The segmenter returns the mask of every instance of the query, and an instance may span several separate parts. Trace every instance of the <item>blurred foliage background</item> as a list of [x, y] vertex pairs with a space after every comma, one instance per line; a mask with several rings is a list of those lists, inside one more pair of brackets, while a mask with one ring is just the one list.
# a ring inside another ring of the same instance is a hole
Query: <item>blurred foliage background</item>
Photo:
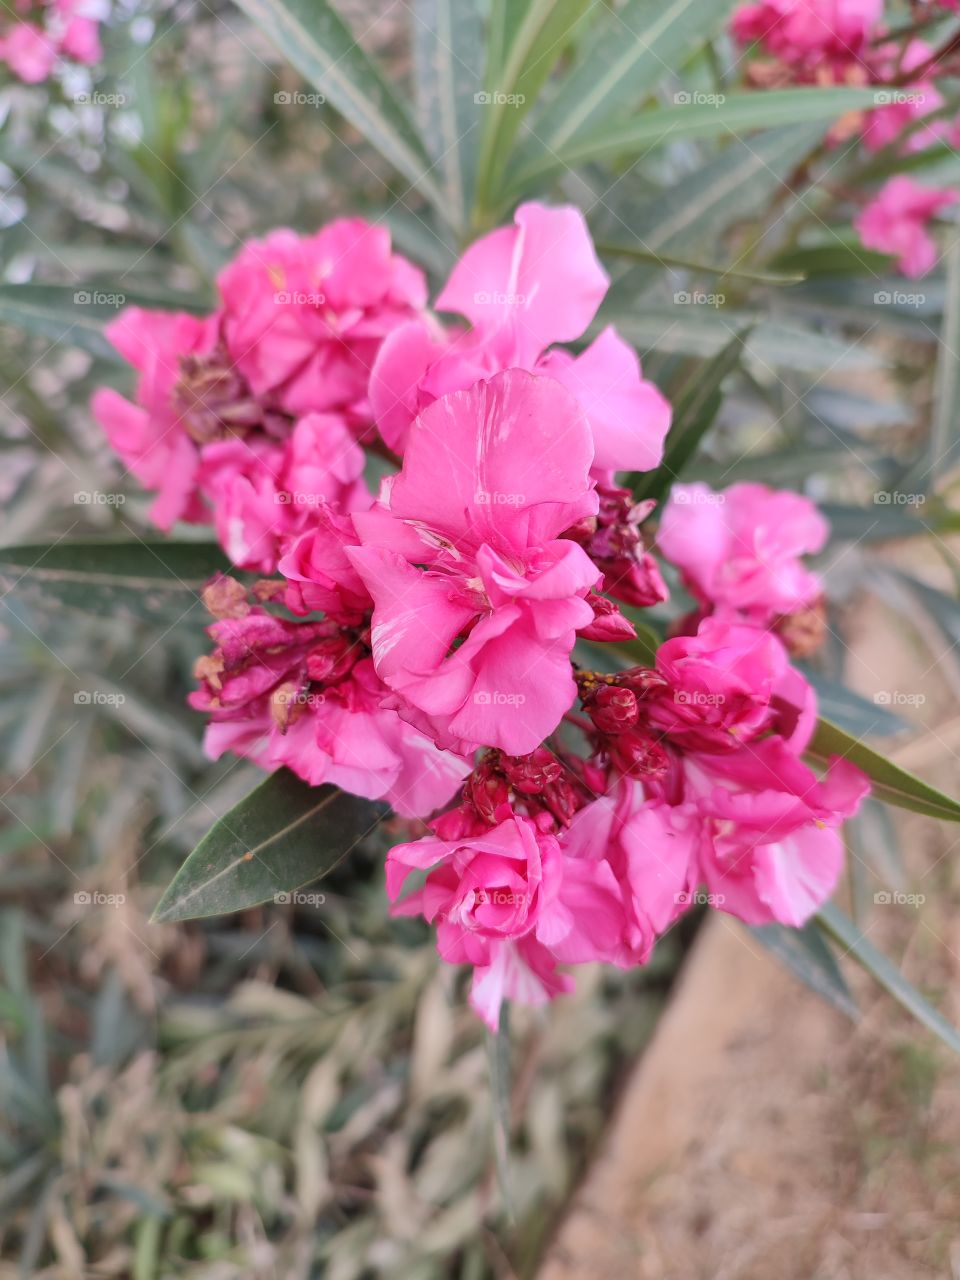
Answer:
[[[462, 998], [461, 975], [438, 965], [428, 930], [386, 917], [381, 868], [391, 829], [382, 828], [321, 884], [323, 902], [266, 907], [212, 922], [157, 926], [147, 923], [161, 892], [199, 836], [258, 780], [244, 762], [203, 760], [200, 719], [184, 707], [205, 619], [199, 600], [164, 619], [111, 608], [94, 617], [46, 600], [6, 566], [0, 658], [0, 903], [0, 1277], [391, 1278], [527, 1276], [609, 1113], [619, 1079], [652, 1030], [695, 923], [662, 941], [652, 965], [629, 974], [593, 973], [545, 1015], [519, 1014], [495, 1055]], [[512, 122], [504, 146], [534, 173], [538, 195], [571, 199], [585, 209], [615, 283], [599, 321], [615, 320], [679, 410], [684, 476], [723, 485], [746, 477], [805, 490], [826, 505], [836, 533], [821, 562], [831, 596], [830, 643], [813, 671], [827, 711], [854, 733], [895, 734], [900, 714], [842, 690], [844, 615], [864, 592], [883, 591], [932, 649], [960, 638], [960, 612], [950, 592], [888, 568], [876, 549], [887, 537], [920, 536], [957, 573], [945, 536], [952, 529], [960, 311], [960, 253], [919, 287], [891, 276], [883, 260], [854, 246], [843, 185], [870, 177], [853, 147], [825, 150], [821, 138], [842, 100], [808, 120], [759, 100], [741, 135], [710, 121], [702, 136], [648, 123], [658, 109], [677, 119], [676, 90], [727, 91], [739, 72], [722, 30], [730, 4], [695, 0], [671, 26], [647, 0], [620, 7], [560, 4], [566, 26], [522, 65], [533, 117]], [[279, 54], [262, 30], [231, 4], [119, 0], [105, 29], [106, 60], [36, 87], [7, 83], [0, 93], [0, 430], [3, 545], [148, 535], [145, 498], [127, 481], [86, 407], [95, 386], [130, 383], [101, 329], [123, 304], [206, 308], [217, 268], [249, 236], [286, 223], [305, 232], [347, 210], [387, 220], [400, 247], [440, 281], [471, 231], [496, 219], [522, 189], [476, 141], [488, 201], [458, 211], [421, 194]], [[449, 7], [435, 1], [381, 7], [357, 0], [338, 9], [404, 101], [414, 102], [440, 157], [433, 40]], [[538, 139], [562, 150], [558, 129], [623, 34], [610, 15], [654, 51], [608, 91], [615, 117], [647, 124], [602, 148], [589, 142], [607, 118], [596, 110], [569, 165], [548, 173], [536, 155]], [[466, 112], [483, 79], [482, 40], [457, 72]], [[896, 856], [876, 814], [864, 859]], [[509, 1115], [496, 1120], [491, 1082], [506, 1073]], [[927, 157], [933, 175], [957, 181], [957, 157]], [[465, 16], [490, 24], [503, 6], [464, 5]], [[875, 175], [898, 163], [883, 152], [869, 161]]]

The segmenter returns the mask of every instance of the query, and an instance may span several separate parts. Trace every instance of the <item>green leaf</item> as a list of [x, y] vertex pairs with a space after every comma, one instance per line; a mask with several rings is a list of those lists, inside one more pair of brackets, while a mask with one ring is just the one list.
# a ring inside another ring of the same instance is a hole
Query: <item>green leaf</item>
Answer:
[[754, 283], [787, 285], [803, 282], [804, 276], [798, 273], [788, 274], [736, 266], [725, 267], [696, 261], [645, 248], [640, 245], [621, 244], [614, 241], [596, 241], [595, 246], [597, 252], [603, 256], [621, 257], [631, 261], [672, 268]]
[[329, 99], [336, 108], [367, 140], [443, 214], [444, 198], [431, 174], [431, 163], [421, 137], [374, 63], [364, 52], [346, 23], [326, 0], [236, 0], [242, 10], [254, 21], [300, 74]]
[[910, 727], [904, 719], [890, 710], [887, 706], [870, 701], [838, 682], [827, 678], [814, 668], [799, 663], [798, 665], [816, 692], [819, 712], [828, 720], [855, 736], [868, 735], [889, 735], [899, 733]]
[[710, 357], [722, 351], [736, 333], [753, 328], [746, 342], [747, 355], [770, 367], [819, 372], [841, 369], [875, 369], [883, 366], [883, 359], [869, 348], [793, 324], [770, 320], [768, 315], [757, 310], [725, 308], [697, 302], [698, 293], [681, 290], [675, 296], [678, 301], [672, 309], [645, 307], [632, 313], [605, 307], [601, 313], [602, 323], [615, 323], [618, 331], [642, 351], [653, 350]]
[[494, 0], [491, 22], [490, 54], [487, 71], [487, 101], [479, 105], [485, 116], [478, 164], [476, 222], [481, 226], [499, 203], [501, 181], [519, 127], [592, 0]]
[[[737, 140], [653, 197], [635, 198], [623, 180], [602, 198], [616, 220], [608, 230], [622, 240], [624, 226], [631, 231], [631, 242], [658, 256], [700, 256], [715, 253], [717, 244], [730, 226], [769, 211], [772, 200], [793, 195], [786, 181], [817, 144], [823, 130], [818, 126], [803, 125], [766, 131], [751, 138], [749, 144]], [[614, 284], [613, 298], [622, 293], [625, 305], [633, 305], [640, 289], [657, 277], [649, 268], [638, 264]], [[622, 205], [618, 198], [621, 190], [625, 193]], [[743, 245], [739, 245], [739, 256], [744, 258]]]
[[793, 928], [777, 924], [751, 927], [750, 932], [782, 963], [809, 988], [851, 1019], [858, 1018], [859, 1012], [831, 949], [814, 923], [810, 922], [801, 928]]
[[913, 1016], [956, 1052], [960, 1052], [960, 1031], [936, 1010], [904, 976], [893, 963], [868, 941], [856, 924], [832, 903], [822, 908], [815, 919], [821, 929], [859, 962], [867, 972]]
[[80, 286], [51, 284], [0, 285], [0, 322], [49, 338], [56, 344], [75, 346], [104, 361], [125, 366], [126, 362], [104, 335], [105, 326], [116, 319], [125, 306], [134, 305], [176, 310], [203, 311], [208, 303], [198, 296], [163, 290], [112, 290], [93, 283], [86, 283]]
[[820, 504], [821, 511], [829, 523], [832, 539], [839, 541], [869, 542], [904, 538], [931, 533], [937, 526], [916, 514], [916, 507], [882, 501], [868, 507], [829, 503]]
[[0, 586], [34, 600], [51, 601], [95, 615], [177, 619], [196, 605], [202, 610], [200, 596], [205, 585], [216, 573], [229, 571], [230, 565], [220, 549], [212, 544], [138, 541], [99, 541], [24, 545], [0, 548]]
[[320, 878], [343, 860], [386, 814], [386, 806], [345, 793], [332, 786], [312, 788], [284, 768], [269, 776], [210, 829], [184, 863], [154, 910], [154, 922], [177, 921], [243, 910], [276, 899]]
[[522, 148], [521, 163], [533, 164], [545, 154], [562, 152], [586, 133], [596, 133], [613, 114], [640, 103], [667, 73], [681, 64], [685, 55], [723, 27], [732, 0], [632, 0], [617, 12], [610, 9], [594, 22], [592, 36], [574, 68], [565, 76], [557, 93], [536, 117], [529, 142]]
[[960, 233], [953, 240], [946, 254], [947, 292], [938, 349], [934, 395], [934, 405], [929, 444], [929, 457], [921, 478], [926, 489], [932, 487], [934, 481], [956, 465], [960, 443], [960, 323]]
[[849, 761], [868, 775], [873, 784], [873, 796], [895, 806], [947, 821], [960, 822], [960, 803], [895, 764], [837, 725], [820, 717], [806, 754], [819, 763], [825, 763], [834, 755]]
[[659, 501], [667, 494], [672, 484], [681, 474], [715, 419], [722, 402], [722, 384], [739, 363], [743, 351], [746, 333], [734, 336], [723, 350], [694, 377], [674, 405], [673, 421], [665, 442], [663, 460], [656, 470], [641, 477], [635, 488], [637, 500], [654, 498]]
[[449, 222], [459, 231], [464, 231], [472, 204], [481, 118], [474, 96], [483, 89], [483, 25], [477, 0], [415, 0], [413, 11], [413, 36], [417, 97], [421, 127], [442, 175]]
[[818, 120], [832, 120], [849, 111], [874, 105], [873, 90], [850, 88], [799, 88], [795, 89], [730, 94], [716, 104], [691, 102], [643, 112], [622, 122], [580, 136], [555, 153], [543, 155], [535, 161], [518, 166], [508, 176], [508, 197], [517, 197], [533, 185], [541, 185], [545, 179], [588, 162], [635, 160], [654, 146], [686, 139], [736, 136], [743, 132]]

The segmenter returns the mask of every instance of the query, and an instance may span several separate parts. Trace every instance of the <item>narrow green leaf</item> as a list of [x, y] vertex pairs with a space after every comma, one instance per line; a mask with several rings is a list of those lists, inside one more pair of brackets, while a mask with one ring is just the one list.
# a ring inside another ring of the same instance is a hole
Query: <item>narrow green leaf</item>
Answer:
[[960, 822], [960, 803], [895, 764], [837, 725], [821, 717], [806, 752], [816, 762], [825, 763], [834, 755], [850, 761], [871, 778], [874, 797], [895, 806], [947, 821]]
[[35, 600], [46, 600], [101, 616], [123, 615], [144, 618], [179, 617], [194, 605], [200, 607], [200, 594], [211, 577], [231, 567], [220, 549], [212, 544], [138, 541], [105, 541], [63, 542], [50, 545], [37, 544], [0, 548], [0, 587]]
[[104, 335], [105, 326], [116, 319], [125, 306], [134, 305], [173, 310], [201, 311], [208, 305], [202, 297], [163, 290], [113, 290], [94, 283], [85, 283], [79, 286], [51, 284], [0, 285], [0, 322], [51, 339], [55, 344], [74, 346], [104, 361], [125, 366], [125, 362]]
[[946, 254], [947, 293], [938, 347], [933, 410], [927, 465], [921, 477], [925, 488], [932, 488], [935, 481], [956, 465], [960, 451], [960, 234], [956, 234]]
[[876, 369], [885, 363], [872, 349], [796, 324], [774, 321], [758, 310], [736, 309], [711, 304], [709, 293], [683, 290], [676, 293], [674, 308], [644, 307], [631, 312], [612, 306], [602, 308], [602, 323], [614, 323], [619, 331], [642, 351], [651, 350], [711, 357], [723, 350], [737, 332], [753, 328], [746, 342], [748, 356], [770, 367], [819, 372], [841, 369]]
[[910, 727], [904, 719], [890, 710], [888, 706], [868, 700], [837, 681], [829, 679], [816, 670], [802, 664], [798, 664], [816, 692], [819, 711], [825, 718], [856, 737], [864, 735], [889, 735], [902, 732]]
[[529, 141], [523, 148], [522, 161], [535, 164], [538, 154], [561, 153], [578, 138], [601, 129], [609, 117], [641, 102], [665, 75], [680, 66], [686, 54], [722, 29], [733, 0], [631, 0], [617, 12], [610, 7], [594, 25], [592, 36], [578, 62], [549, 103], [537, 114]]
[[524, 117], [531, 107], [591, 0], [494, 0], [486, 99], [480, 106], [485, 114], [478, 164], [476, 221], [481, 224], [499, 203], [501, 180], [507, 166], [514, 140]]
[[858, 1018], [859, 1012], [833, 953], [815, 924], [811, 922], [798, 929], [776, 924], [751, 927], [750, 932], [782, 963], [812, 991], [825, 999], [841, 1012], [853, 1019]]
[[559, 173], [585, 163], [634, 160], [654, 146], [686, 139], [736, 136], [743, 132], [818, 120], [832, 120], [849, 111], [874, 105], [873, 90], [845, 88], [806, 88], [729, 94], [716, 103], [692, 101], [640, 113], [625, 121], [577, 137], [564, 148], [517, 167], [508, 176], [507, 197], [516, 198], [530, 188]]
[[327, 0], [236, 0], [239, 5], [305, 79], [326, 96], [336, 109], [367, 138], [372, 145], [432, 203], [439, 212], [444, 213], [444, 199], [430, 172], [431, 163], [419, 133], [371, 59], [363, 51], [349, 27]]
[[314, 789], [283, 768], [267, 778], [210, 829], [184, 863], [158, 904], [153, 917], [156, 922], [183, 920], [243, 910], [276, 899], [320, 878], [345, 858], [385, 815], [385, 806], [342, 792], [330, 785]]
[[726, 267], [696, 261], [646, 248], [639, 244], [635, 245], [624, 244], [613, 241], [597, 241], [594, 248], [603, 256], [621, 257], [628, 260], [712, 275], [725, 279], [739, 280], [754, 283], [788, 285], [802, 282], [805, 277], [799, 273], [791, 274], [737, 266]]
[[678, 479], [714, 420], [722, 402], [722, 383], [737, 366], [743, 353], [746, 332], [735, 335], [726, 346], [697, 376], [675, 404], [672, 424], [665, 443], [663, 460], [657, 469], [641, 477], [635, 489], [637, 500], [654, 498], [659, 501], [666, 495], [674, 481]]
[[824, 932], [843, 948], [845, 953], [853, 956], [874, 979], [910, 1013], [954, 1051], [960, 1053], [960, 1031], [937, 1011], [903, 975], [893, 963], [868, 941], [856, 924], [832, 903], [822, 908], [815, 919]]
[[478, 0], [415, 0], [413, 11], [413, 36], [417, 98], [421, 128], [442, 175], [449, 222], [459, 231], [465, 230], [473, 198], [481, 116], [475, 96], [483, 90], [483, 27]]

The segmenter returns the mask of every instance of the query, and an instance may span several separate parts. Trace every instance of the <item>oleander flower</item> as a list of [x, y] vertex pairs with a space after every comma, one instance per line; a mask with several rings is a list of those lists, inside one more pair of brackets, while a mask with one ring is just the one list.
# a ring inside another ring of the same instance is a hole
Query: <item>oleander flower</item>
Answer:
[[401, 711], [442, 744], [462, 752], [484, 744], [519, 756], [535, 749], [554, 729], [576, 695], [569, 659], [577, 630], [594, 622], [594, 610], [585, 598], [601, 574], [580, 546], [559, 535], [598, 508], [589, 474], [594, 452], [590, 428], [572, 395], [552, 379], [513, 369], [432, 403], [412, 427], [401, 473], [387, 486], [377, 509], [353, 516], [362, 546], [347, 552], [373, 598], [372, 648], [378, 674], [399, 695]]
[[594, 317], [610, 283], [596, 256], [583, 216], [573, 207], [550, 208], [532, 201], [518, 207], [513, 226], [496, 229], [466, 250], [437, 299], [437, 309], [462, 315], [472, 327], [446, 331], [425, 317], [398, 328], [383, 344], [373, 370], [370, 388], [372, 409], [382, 436], [391, 448], [402, 454], [413, 419], [436, 399], [510, 367], [549, 374], [572, 391], [589, 422], [594, 437], [596, 470], [649, 470], [659, 463], [671, 415], [670, 406], [655, 386], [642, 378], [638, 356], [609, 326], [578, 357], [554, 345], [579, 339]]
[[899, 270], [912, 279], [921, 277], [932, 269], [937, 259], [937, 246], [928, 229], [928, 224], [941, 209], [957, 200], [958, 192], [954, 189], [925, 187], [906, 175], [898, 175], [888, 180], [855, 220], [855, 226], [865, 247], [893, 255]]
[[387, 858], [387, 890], [394, 903], [413, 870], [429, 871], [423, 886], [402, 900], [395, 910], [402, 914], [421, 914], [437, 926], [437, 949], [448, 963], [474, 965], [471, 1004], [494, 1031], [504, 997], [530, 1004], [541, 1003], [569, 987], [569, 980], [555, 972], [557, 963], [611, 958], [611, 944], [623, 932], [618, 891], [606, 863], [566, 858], [557, 837], [541, 831], [526, 817], [510, 816], [482, 833], [447, 841], [431, 837], [393, 847]]
[[675, 485], [662, 515], [656, 545], [663, 556], [680, 569], [685, 584], [701, 604], [733, 618], [764, 627], [779, 615], [790, 614], [810, 605], [822, 594], [820, 580], [801, 562], [801, 556], [818, 552], [826, 542], [829, 526], [811, 501], [801, 495], [749, 483], [737, 484], [717, 494], [701, 483]]

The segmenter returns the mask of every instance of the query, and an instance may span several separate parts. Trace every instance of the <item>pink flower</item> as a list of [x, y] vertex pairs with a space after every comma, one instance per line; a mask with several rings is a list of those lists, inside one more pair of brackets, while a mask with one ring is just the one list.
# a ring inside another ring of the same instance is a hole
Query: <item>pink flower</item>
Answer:
[[255, 605], [218, 620], [208, 630], [217, 648], [197, 663], [196, 674], [202, 686], [188, 698], [192, 706], [211, 715], [204, 744], [213, 760], [229, 749], [271, 771], [284, 765], [313, 786], [331, 782], [358, 796], [385, 799], [403, 816], [425, 815], [447, 802], [471, 766], [440, 750], [381, 704], [385, 690], [377, 678], [359, 629], [342, 627], [337, 621], [299, 622], [272, 615]]
[[585, 597], [600, 574], [581, 547], [559, 535], [597, 508], [589, 474], [593, 449], [589, 428], [573, 397], [553, 380], [512, 369], [434, 403], [419, 416], [411, 432], [402, 471], [384, 491], [381, 508], [353, 516], [363, 547], [347, 551], [374, 599], [372, 641], [377, 673], [402, 698], [402, 711], [446, 746], [465, 751], [478, 744], [497, 746], [513, 756], [532, 752], [554, 729], [576, 695], [569, 658], [577, 629], [591, 625], [595, 614]]
[[575, 813], [569, 829], [559, 837], [569, 865], [598, 864], [608, 866], [621, 895], [622, 919], [618, 932], [616, 913], [607, 911], [603, 923], [609, 944], [617, 944], [613, 960], [624, 968], [648, 961], [656, 940], [688, 909], [697, 881], [696, 855], [699, 826], [694, 810], [646, 800], [642, 786], [627, 778], [620, 779], [611, 794], [600, 797]]
[[250, 241], [218, 277], [224, 312], [223, 331], [227, 348], [254, 396], [294, 416], [313, 411], [341, 410], [367, 420], [366, 396], [370, 370], [384, 336], [424, 307], [427, 291], [421, 271], [392, 251], [388, 229], [355, 218], [337, 220], [306, 238], [286, 229], [275, 230], [263, 239]]
[[[890, 89], [880, 89], [876, 95], [881, 104], [866, 116], [862, 139], [868, 150], [875, 151], [895, 141], [908, 126], [938, 110], [943, 104], [943, 98], [929, 77], [913, 83], [903, 84], [902, 78], [904, 74], [928, 64], [934, 50], [922, 39], [911, 39], [904, 46], [893, 41], [877, 50], [873, 58], [874, 74], [880, 84], [891, 83]], [[911, 152], [926, 148], [950, 133], [950, 123], [945, 120], [937, 120], [913, 131], [904, 144], [904, 150]]]
[[608, 326], [579, 357], [551, 346], [579, 338], [592, 320], [610, 282], [597, 259], [582, 215], [570, 206], [553, 209], [530, 202], [517, 209], [513, 226], [498, 228], [472, 245], [464, 254], [438, 298], [437, 308], [463, 316], [472, 324], [470, 330], [445, 333], [434, 323], [422, 318], [400, 328], [385, 341], [373, 370], [370, 389], [373, 412], [384, 440], [402, 453], [413, 418], [437, 398], [510, 367], [551, 374], [573, 392], [590, 424], [595, 440], [595, 466], [601, 471], [650, 469], [659, 463], [671, 408], [655, 387], [642, 379], [639, 361], [630, 347]]
[[649, 723], [687, 751], [724, 752], [737, 751], [775, 726], [781, 713], [777, 697], [791, 709], [792, 728], [802, 715], [804, 746], [816, 714], [815, 698], [806, 680], [791, 668], [782, 643], [770, 632], [712, 617], [702, 621], [695, 636], [679, 636], [666, 641], [657, 652], [656, 668], [669, 686], [648, 702]]
[[209, 502], [220, 542], [235, 565], [264, 573], [273, 573], [286, 541], [313, 524], [319, 505], [331, 504], [346, 512], [368, 508], [372, 499], [363, 481], [364, 455], [353, 435], [339, 416], [313, 413], [298, 420], [283, 446], [275, 446], [262, 437], [249, 443], [237, 438], [202, 445], [197, 487]]
[[389, 233], [355, 218], [334, 223], [309, 238], [278, 230], [261, 242], [250, 242], [220, 276], [223, 307], [207, 318], [129, 308], [107, 329], [108, 337], [140, 374], [134, 405], [109, 389], [96, 393], [92, 407], [121, 458], [147, 488], [159, 490], [150, 517], [166, 530], [178, 519], [215, 523], [223, 547], [237, 566], [271, 572], [285, 540], [307, 527], [311, 507], [322, 499], [352, 511], [371, 502], [361, 478], [364, 458], [354, 436], [368, 426], [366, 388], [370, 364], [385, 333], [411, 315], [424, 299], [421, 273], [390, 250]]
[[778, 922], [799, 928], [831, 895], [843, 866], [844, 845], [836, 827], [855, 812], [871, 787], [866, 776], [846, 761], [834, 758], [824, 780], [819, 780], [780, 738], [774, 736], [753, 744], [749, 750], [718, 756], [692, 755], [684, 759], [685, 794], [703, 818], [700, 854], [700, 873], [717, 906], [751, 924]]
[[92, 409], [124, 464], [146, 488], [158, 491], [149, 515], [160, 528], [167, 530], [179, 519], [200, 521], [205, 517], [195, 489], [200, 456], [190, 433], [190, 411], [179, 398], [182, 365], [191, 359], [202, 359], [212, 353], [217, 341], [217, 316], [202, 319], [185, 313], [153, 312], [131, 306], [106, 328], [107, 337], [139, 373], [135, 405], [111, 389], [99, 389], [93, 397]]
[[42, 28], [29, 22], [13, 22], [0, 39], [0, 57], [23, 82], [31, 84], [40, 83], [48, 78], [56, 62], [57, 50], [56, 44]]
[[759, 42], [765, 51], [786, 63], [808, 70], [824, 67], [839, 75], [844, 68], [859, 63], [869, 40], [876, 32], [883, 17], [883, 0], [761, 0], [738, 7], [730, 24], [734, 37], [742, 44]]
[[828, 526], [812, 502], [799, 494], [773, 490], [758, 484], [737, 484], [718, 494], [703, 483], [675, 485], [662, 515], [657, 544], [662, 555], [681, 570], [685, 584], [702, 604], [763, 627], [779, 615], [796, 612], [813, 602], [822, 593], [819, 578], [801, 563], [800, 556], [818, 552], [827, 540]]
[[940, 209], [956, 201], [958, 193], [953, 189], [923, 187], [908, 176], [898, 175], [888, 181], [855, 220], [855, 226], [865, 247], [894, 255], [898, 269], [911, 278], [921, 277], [933, 268], [937, 258], [937, 246], [925, 226]]
[[610, 957], [610, 944], [621, 932], [619, 894], [609, 870], [604, 863], [566, 858], [555, 835], [541, 833], [527, 818], [512, 816], [482, 833], [456, 840], [425, 839], [393, 848], [387, 858], [387, 888], [390, 899], [396, 901], [408, 876], [414, 869], [430, 870], [423, 885], [398, 905], [401, 914], [420, 914], [437, 925], [437, 945], [441, 956], [450, 963], [475, 965], [471, 1002], [493, 1031], [497, 1028], [502, 1000], [507, 997], [523, 1003], [540, 1003], [569, 988], [569, 981], [555, 972], [557, 962], [577, 962]]

